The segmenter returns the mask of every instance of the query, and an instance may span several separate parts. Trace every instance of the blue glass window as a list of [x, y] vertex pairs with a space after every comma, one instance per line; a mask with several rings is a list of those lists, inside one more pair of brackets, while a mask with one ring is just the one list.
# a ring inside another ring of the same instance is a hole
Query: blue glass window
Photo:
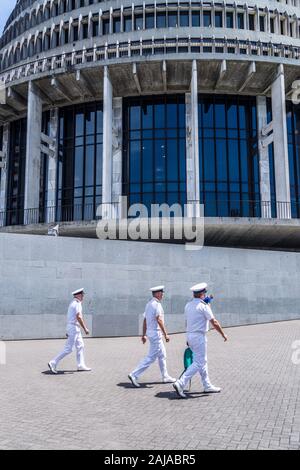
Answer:
[[227, 12], [226, 15], [226, 27], [229, 28], [233, 28], [233, 13], [231, 12]]
[[113, 33], [119, 33], [120, 31], [120, 17], [114, 17], [113, 20]]
[[103, 116], [102, 103], [98, 102], [82, 105], [77, 105], [61, 109], [60, 114], [58, 181], [57, 200], [57, 216], [58, 220], [91, 220], [96, 218], [96, 214], [97, 206], [101, 203], [102, 195], [102, 155], [103, 133]]
[[145, 23], [146, 29], [149, 29], [154, 28], [154, 13], [146, 13], [145, 18]]
[[223, 13], [221, 11], [217, 11], [216, 13], [215, 11], [215, 27], [223, 27]]
[[237, 16], [238, 29], [244, 29], [244, 13], [238, 13]]
[[129, 32], [132, 31], [132, 19], [131, 15], [128, 15], [124, 16], [124, 30], [125, 32]]
[[27, 127], [27, 119], [22, 119], [12, 122], [10, 125], [10, 144], [8, 181], [7, 208], [7, 216], [6, 225], [16, 225], [24, 223], [24, 206], [25, 184], [26, 149]]
[[260, 201], [259, 172], [256, 129], [256, 107], [255, 98], [250, 97], [226, 96], [214, 95], [216, 96], [202, 95], [199, 99], [199, 152], [201, 200], [204, 204], [206, 216], [227, 216], [232, 217], [251, 216], [256, 217], [260, 216]]
[[130, 205], [136, 202], [144, 203], [150, 208], [151, 203], [166, 203], [170, 204], [177, 203], [184, 204], [186, 199], [185, 134], [185, 99], [183, 95], [130, 98], [124, 100], [124, 166], [123, 193], [128, 195]]
[[170, 11], [168, 14], [168, 27], [177, 27], [178, 25], [178, 16], [177, 11]]
[[209, 11], [204, 11], [203, 14], [203, 26], [207, 27], [211, 26], [211, 12]]
[[286, 100], [287, 125], [288, 143], [289, 165], [290, 184], [292, 212], [292, 217], [296, 218], [300, 218], [300, 139], [299, 135], [300, 129], [300, 105], [295, 105], [290, 101]]
[[159, 28], [165, 28], [166, 26], [166, 12], [158, 12], [156, 16], [156, 27]]
[[183, 27], [188, 27], [189, 25], [189, 12], [187, 11], [180, 11], [180, 26]]
[[197, 12], [193, 11], [192, 14], [192, 26], [195, 27], [199, 27], [200, 25], [200, 17], [199, 12]]
[[134, 29], [137, 30], [142, 30], [143, 28], [143, 15], [141, 14], [136, 14], [134, 18]]

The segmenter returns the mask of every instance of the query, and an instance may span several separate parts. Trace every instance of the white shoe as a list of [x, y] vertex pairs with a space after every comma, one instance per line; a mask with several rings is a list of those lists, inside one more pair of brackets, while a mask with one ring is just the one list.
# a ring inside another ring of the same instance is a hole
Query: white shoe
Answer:
[[51, 360], [48, 364], [48, 366], [50, 370], [53, 374], [57, 374], [56, 366]]
[[178, 381], [178, 379], [174, 384], [173, 382], [173, 386], [175, 390], [179, 397], [180, 396], [182, 398], [186, 398], [186, 396], [183, 390], [183, 389]]
[[136, 377], [135, 377], [131, 374], [129, 374], [128, 377], [134, 387], [139, 388], [140, 386], [140, 385], [137, 381]]
[[164, 377], [163, 379], [163, 383], [175, 383], [177, 379], [172, 377], [168, 375], [169, 376]]
[[222, 390], [221, 389], [220, 387], [216, 387], [212, 385], [209, 385], [211, 386], [205, 388], [204, 391], [204, 393], [218, 393]]
[[79, 366], [77, 369], [77, 371], [91, 371], [92, 369], [86, 366]]

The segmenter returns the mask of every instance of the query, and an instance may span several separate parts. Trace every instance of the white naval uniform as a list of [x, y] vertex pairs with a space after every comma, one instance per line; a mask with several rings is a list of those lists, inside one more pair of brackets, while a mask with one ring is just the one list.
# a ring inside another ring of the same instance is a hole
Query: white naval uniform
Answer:
[[215, 318], [209, 305], [199, 298], [194, 298], [192, 301], [188, 302], [185, 308], [185, 313], [187, 325], [187, 341], [193, 353], [193, 362], [183, 374], [178, 381], [183, 389], [196, 373], [199, 372], [201, 377], [204, 388], [207, 388], [211, 386], [208, 374], [207, 359], [207, 341], [206, 334], [209, 329], [209, 321]]
[[84, 344], [83, 340], [80, 326], [77, 319], [77, 315], [78, 313], [82, 314], [82, 304], [78, 299], [74, 299], [70, 304], [68, 309], [67, 320], [67, 333], [68, 337], [63, 351], [51, 361], [56, 368], [58, 364], [62, 359], [73, 351], [74, 347], [76, 348], [77, 367], [85, 367], [84, 354]]
[[166, 350], [163, 342], [162, 333], [157, 321], [158, 316], [163, 320], [164, 316], [164, 311], [160, 302], [157, 298], [153, 297], [147, 304], [145, 309], [144, 316], [146, 320], [147, 329], [146, 332], [150, 345], [148, 354], [138, 365], [132, 374], [137, 379], [157, 358], [163, 379], [168, 377], [169, 375], [167, 371], [166, 360]]

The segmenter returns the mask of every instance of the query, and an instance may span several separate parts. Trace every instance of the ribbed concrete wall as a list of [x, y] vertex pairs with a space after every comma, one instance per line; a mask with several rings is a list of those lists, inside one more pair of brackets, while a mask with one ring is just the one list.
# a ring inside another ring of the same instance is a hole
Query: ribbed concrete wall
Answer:
[[223, 325], [228, 326], [300, 318], [300, 253], [292, 253], [207, 247], [199, 251], [186, 251], [184, 246], [164, 244], [118, 241], [103, 241], [91, 239], [5, 234], [0, 234], [0, 338], [8, 339], [64, 337], [66, 310], [71, 297], [69, 292], [84, 285], [87, 292], [84, 304], [87, 321], [94, 336], [135, 335], [139, 332], [144, 306], [149, 296], [148, 288], [154, 284], [166, 284], [166, 295], [164, 303], [167, 325], [170, 332], [183, 331], [184, 323], [182, 314], [185, 303], [190, 297], [189, 286], [201, 281], [207, 281], [215, 297], [213, 309]]

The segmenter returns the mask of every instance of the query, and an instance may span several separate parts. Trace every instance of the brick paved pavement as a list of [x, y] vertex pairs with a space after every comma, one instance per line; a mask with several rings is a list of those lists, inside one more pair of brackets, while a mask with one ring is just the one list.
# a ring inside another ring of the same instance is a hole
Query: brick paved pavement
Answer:
[[[64, 372], [54, 377], [47, 372], [47, 361], [63, 347], [63, 340], [7, 342], [7, 366], [0, 366], [0, 449], [82, 449], [224, 449], [300, 449], [300, 366], [292, 363], [292, 342], [300, 337], [300, 320], [278, 323], [226, 329], [229, 339], [226, 344], [216, 332], [209, 332], [209, 368], [212, 382], [224, 388], [220, 395], [203, 395], [198, 375], [194, 377], [191, 392], [186, 400], [178, 399], [170, 384], [161, 384], [158, 365], [154, 365], [142, 376], [141, 381], [146, 386], [135, 390], [128, 382], [127, 375], [147, 349], [138, 338], [90, 339], [86, 341], [86, 352], [87, 362], [94, 370], [90, 373], [76, 373], [74, 355], [66, 359], [59, 365]], [[169, 370], [172, 375], [178, 376], [182, 370], [182, 355], [185, 344], [184, 335], [171, 335], [171, 342], [167, 345]]]

